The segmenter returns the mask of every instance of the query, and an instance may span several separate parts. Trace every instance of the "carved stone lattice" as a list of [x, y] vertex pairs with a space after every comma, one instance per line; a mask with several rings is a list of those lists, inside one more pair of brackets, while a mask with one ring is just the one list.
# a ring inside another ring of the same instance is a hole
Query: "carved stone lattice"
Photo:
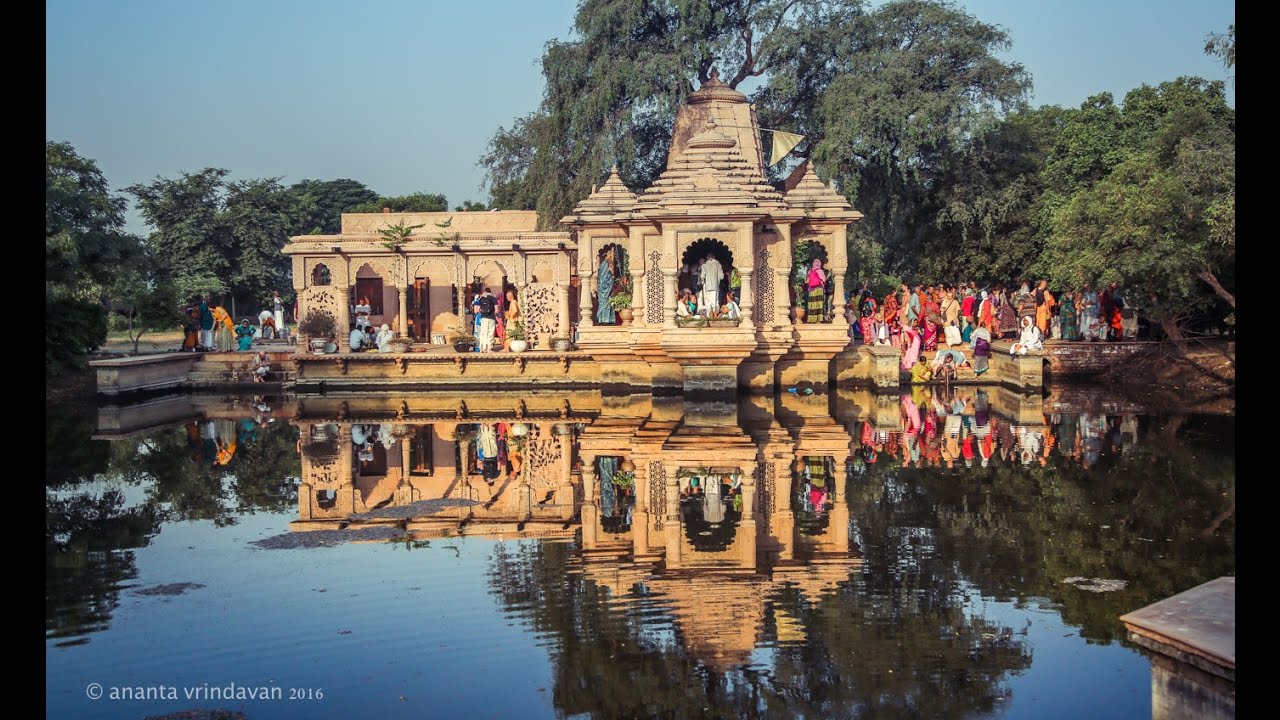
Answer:
[[763, 476], [758, 485], [758, 505], [763, 511], [764, 532], [770, 532], [770, 520], [776, 509], [776, 465], [772, 462], [766, 462], [763, 467]]
[[336, 470], [339, 459], [335, 457], [326, 461], [318, 462], [308, 458], [307, 462], [308, 468], [303, 474], [309, 483], [316, 487], [337, 486], [341, 484], [340, 479]]
[[524, 463], [521, 471], [524, 479], [535, 494], [555, 488], [565, 481], [562, 475], [562, 457], [563, 447], [559, 436], [540, 437], [539, 427], [531, 424], [529, 433], [526, 437]]
[[557, 298], [557, 285], [538, 283], [525, 286], [520, 293], [520, 312], [527, 340], [532, 344], [536, 344], [540, 347], [545, 346], [551, 337], [559, 335], [559, 318]]
[[650, 263], [650, 268], [646, 276], [646, 320], [651, 325], [660, 325], [663, 321], [663, 275], [661, 269], [661, 263], [662, 253], [656, 250], [649, 253]]
[[776, 309], [774, 305], [774, 274], [769, 264], [769, 252], [766, 247], [760, 251], [756, 267], [763, 271], [755, 274], [755, 287], [756, 295], [753, 310], [753, 320], [757, 325], [774, 324]]
[[649, 510], [652, 520], [654, 530], [662, 530], [664, 526], [663, 520], [666, 509], [666, 472], [662, 462], [652, 461], [649, 466]]
[[337, 322], [339, 303], [339, 297], [333, 286], [319, 286], [306, 289], [301, 295], [301, 300], [299, 304], [299, 318], [304, 320], [311, 311], [316, 310]]

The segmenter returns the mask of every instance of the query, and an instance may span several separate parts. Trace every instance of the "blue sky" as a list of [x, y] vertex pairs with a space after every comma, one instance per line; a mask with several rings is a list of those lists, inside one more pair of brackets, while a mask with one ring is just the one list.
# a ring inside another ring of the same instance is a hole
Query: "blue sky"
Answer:
[[[303, 179], [355, 178], [381, 194], [444, 193], [451, 204], [487, 198], [477, 162], [494, 131], [537, 108], [543, 85], [538, 63], [547, 40], [568, 37], [578, 0], [362, 0], [222, 0], [215, 2], [159, 0], [46, 0], [46, 139], [71, 142], [80, 154], [96, 161], [113, 189], [211, 166], [229, 169], [231, 179], [279, 177], [287, 184]], [[1119, 99], [1131, 88], [1188, 75], [1227, 80], [1220, 62], [1202, 54], [1205, 33], [1222, 32], [1235, 20], [1232, 0], [971, 0], [959, 3], [980, 20], [1002, 26], [1012, 35], [1012, 46], [1002, 57], [1023, 64], [1033, 76], [1035, 104], [1075, 106], [1096, 92], [1110, 91]], [[146, 225], [131, 211], [127, 229], [144, 233]]]

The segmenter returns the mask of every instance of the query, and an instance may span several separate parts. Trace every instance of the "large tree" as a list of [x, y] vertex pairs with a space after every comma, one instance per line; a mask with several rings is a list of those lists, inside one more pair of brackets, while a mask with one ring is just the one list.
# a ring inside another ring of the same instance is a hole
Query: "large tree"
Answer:
[[228, 294], [229, 310], [239, 301], [255, 312], [276, 288], [287, 296], [290, 288], [288, 259], [280, 251], [292, 236], [306, 231], [317, 215], [316, 204], [310, 196], [282, 186], [276, 178], [226, 182], [227, 170], [208, 167], [196, 173], [183, 173], [179, 179], [158, 178], [150, 183], [132, 185], [127, 190], [134, 195], [145, 220], [154, 228], [147, 240], [148, 249], [156, 263], [156, 280], [172, 285], [180, 301], [202, 293]]
[[1234, 308], [1233, 279], [1234, 258], [1235, 132], [1234, 110], [1226, 105], [1223, 82], [1181, 77], [1154, 87], [1144, 85], [1128, 93], [1122, 109], [1108, 110], [1101, 132], [1090, 133], [1086, 127], [1078, 134], [1091, 139], [1088, 143], [1059, 142], [1059, 153], [1045, 172], [1068, 168], [1052, 202], [1045, 203], [1049, 233], [1039, 268], [1061, 287], [1073, 287], [1085, 282], [1117, 282], [1127, 288], [1126, 299], [1160, 324], [1167, 337], [1181, 341], [1183, 322], [1207, 310], [1216, 297]]
[[341, 213], [353, 212], [356, 207], [379, 200], [379, 195], [359, 181], [348, 179], [342, 179], [327, 181], [306, 179], [294, 184], [288, 188], [301, 199], [309, 200], [315, 210], [306, 218], [300, 222], [300, 228], [304, 233], [325, 234], [339, 234]]
[[228, 171], [218, 168], [207, 168], [195, 173], [182, 173], [179, 179], [158, 178], [152, 182], [133, 184], [125, 189], [135, 197], [142, 216], [153, 229], [146, 241], [156, 259], [158, 279], [172, 283], [185, 295], [226, 292], [230, 287], [231, 268], [235, 255], [232, 236], [223, 218], [224, 179]]
[[993, 53], [1009, 46], [1008, 35], [947, 3], [919, 0], [886, 3], [856, 21], [839, 57], [839, 68], [811, 111], [817, 118], [811, 156], [864, 215], [871, 236], [885, 247], [887, 268], [894, 272], [913, 272], [923, 244], [932, 231], [942, 202], [940, 180], [946, 177], [948, 158], [996, 114], [1019, 106], [1030, 86], [1029, 78], [1021, 66], [1000, 61]]
[[794, 155], [815, 160], [819, 170], [866, 213], [872, 241], [889, 244], [888, 263], [903, 267], [933, 220], [937, 201], [930, 197], [932, 173], [947, 149], [964, 138], [976, 119], [1021, 100], [1030, 84], [1020, 66], [999, 61], [992, 53], [1007, 46], [1007, 35], [944, 2], [900, 0], [867, 12], [862, 3], [815, 0], [724, 0], [705, 2], [583, 0], [575, 19], [576, 39], [549, 43], [542, 63], [547, 85], [540, 109], [496, 133], [483, 160], [495, 207], [537, 209], [542, 227], [552, 227], [617, 163], [630, 186], [648, 186], [664, 168], [675, 111], [684, 97], [715, 70], [735, 89], [750, 80], [762, 125], [806, 134]]
[[106, 180], [93, 160], [81, 157], [69, 143], [48, 141], [46, 145], [46, 309], [44, 326], [46, 334], [46, 372], [54, 372], [81, 361], [85, 355], [105, 342], [107, 327], [102, 299], [104, 286], [111, 282], [114, 273], [129, 262], [140, 250], [138, 239], [122, 231], [127, 200], [111, 193]]
[[546, 84], [542, 105], [509, 128], [499, 128], [482, 160], [494, 207], [538, 210], [541, 226], [549, 229], [599, 182], [615, 162], [632, 187], [648, 186], [664, 169], [675, 112], [683, 98], [717, 69], [723, 81], [736, 88], [749, 78], [760, 78], [799, 52], [804, 38], [825, 37], [824, 28], [844, 26], [861, 11], [861, 3], [835, 3], [818, 0], [713, 0], [705, 2], [606, 0], [583, 0], [574, 19], [575, 39], [549, 41], [541, 63]]
[[443, 212], [448, 210], [448, 203], [446, 197], [440, 194], [418, 192], [403, 196], [385, 196], [361, 203], [350, 208], [347, 212], [362, 213], [371, 213], [382, 212], [385, 207], [394, 212]]

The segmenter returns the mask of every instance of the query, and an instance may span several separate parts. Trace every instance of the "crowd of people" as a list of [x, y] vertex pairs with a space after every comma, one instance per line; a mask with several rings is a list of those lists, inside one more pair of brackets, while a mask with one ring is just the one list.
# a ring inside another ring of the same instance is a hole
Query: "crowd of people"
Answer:
[[[285, 302], [276, 290], [264, 309], [256, 316], [256, 325], [250, 317], [242, 318], [239, 325], [235, 324], [230, 312], [210, 295], [204, 295], [183, 309], [183, 322], [181, 326], [184, 334], [181, 350], [195, 352], [212, 352], [251, 351], [255, 339], [287, 339], [288, 331], [285, 319]], [[293, 310], [295, 323], [297, 310], [296, 303]]]
[[[1067, 290], [1055, 295], [1043, 279], [1033, 286], [1025, 280], [1017, 287], [1001, 285], [979, 289], [976, 284], [925, 286], [904, 284], [880, 300], [865, 286], [850, 298], [845, 311], [853, 337], [863, 344], [892, 345], [902, 350], [901, 370], [911, 374], [912, 382], [950, 382], [969, 359], [957, 348], [966, 347], [973, 352], [972, 368], [977, 376], [986, 372], [994, 339], [1011, 339], [1010, 354], [1023, 354], [1042, 350], [1045, 340], [1090, 341], [1115, 341], [1137, 337], [1136, 314], [1115, 282], [1099, 293], [1088, 284], [1078, 291]], [[925, 361], [923, 353], [930, 353], [949, 348], [951, 353], [937, 352], [932, 362]]]
[[869, 344], [900, 344], [902, 334], [918, 335], [923, 351], [937, 350], [939, 343], [950, 345], [970, 344], [972, 333], [982, 329], [993, 339], [1012, 339], [1029, 350], [1039, 349], [1039, 344], [1048, 339], [1075, 341], [1114, 341], [1134, 338], [1137, 334], [1136, 313], [1117, 283], [1112, 283], [1100, 293], [1087, 283], [1080, 290], [1050, 291], [1046, 280], [1034, 284], [1024, 281], [1018, 286], [999, 284], [981, 289], [972, 281], [959, 285], [903, 285], [880, 300], [865, 286], [854, 294], [846, 305], [846, 315], [855, 338]]
[[862, 424], [855, 463], [900, 462], [903, 467], [987, 467], [994, 463], [1015, 463], [1024, 466], [1046, 466], [1055, 453], [1086, 468], [1092, 467], [1102, 456], [1131, 446], [1138, 436], [1136, 415], [1108, 416], [1097, 414], [1053, 414], [1037, 424], [1017, 424], [991, 413], [986, 392], [982, 390], [920, 386], [900, 396], [900, 429], [880, 429], [868, 421]]

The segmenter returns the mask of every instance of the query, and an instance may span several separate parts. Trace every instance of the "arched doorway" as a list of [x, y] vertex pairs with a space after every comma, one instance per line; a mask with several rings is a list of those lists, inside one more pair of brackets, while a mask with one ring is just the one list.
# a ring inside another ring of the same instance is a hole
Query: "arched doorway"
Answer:
[[[733, 254], [725, 243], [717, 239], [708, 237], [697, 240], [689, 244], [682, 254], [680, 273], [677, 279], [678, 290], [682, 293], [687, 289], [691, 291], [698, 302], [698, 313], [713, 310], [718, 313], [726, 298], [726, 294], [731, 291], [739, 303], [740, 280], [738, 282], [733, 262]], [[719, 279], [714, 288], [708, 288], [707, 283], [710, 279], [701, 272], [702, 262], [713, 258], [720, 267]]]
[[[804, 323], [831, 323], [835, 299], [833, 296], [835, 284], [833, 275], [829, 268], [829, 258], [827, 249], [817, 240], [802, 238], [795, 242], [793, 249], [792, 268], [790, 294], [792, 307], [803, 309], [805, 313]], [[819, 260], [826, 276], [825, 283], [819, 288], [810, 288], [808, 278], [814, 259]], [[840, 301], [843, 305], [843, 297]]]
[[734, 541], [738, 524], [741, 519], [743, 509], [740, 482], [740, 473], [730, 468], [681, 468], [677, 473], [680, 492], [680, 507], [681, 519], [687, 540], [695, 550], [703, 552], [725, 552]]
[[[596, 326], [606, 326], [620, 324], [616, 310], [611, 302], [611, 298], [624, 294], [629, 297], [632, 291], [629, 256], [624, 245], [620, 243], [609, 243], [599, 249], [595, 260], [597, 271], [595, 277], [594, 300], [592, 310], [592, 318]], [[631, 303], [627, 302], [625, 307], [631, 307]]]

